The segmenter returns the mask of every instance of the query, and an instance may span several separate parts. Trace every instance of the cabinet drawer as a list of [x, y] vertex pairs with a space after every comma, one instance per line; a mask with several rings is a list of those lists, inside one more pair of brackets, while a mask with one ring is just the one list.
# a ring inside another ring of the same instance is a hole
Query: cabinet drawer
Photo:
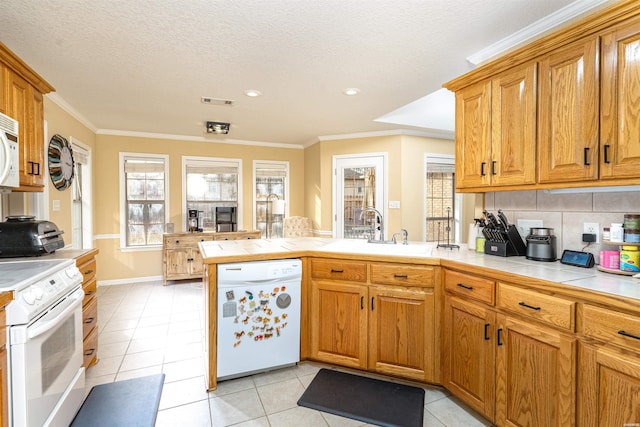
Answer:
[[583, 334], [606, 342], [630, 348], [634, 350], [640, 350], [640, 317], [614, 311], [585, 304], [583, 307]]
[[83, 284], [94, 278], [96, 274], [96, 258], [91, 258], [90, 260], [78, 266], [78, 268], [83, 276]]
[[349, 281], [362, 282], [366, 282], [367, 276], [367, 267], [366, 263], [362, 262], [341, 261], [320, 259], [313, 259], [311, 263], [311, 272], [312, 278], [317, 278]]
[[536, 291], [523, 289], [502, 283], [498, 283], [497, 290], [496, 306], [540, 321], [555, 326], [571, 331], [575, 331], [575, 302], [554, 296], [547, 295]]
[[199, 242], [210, 241], [215, 240], [213, 235], [180, 235], [178, 236], [171, 236], [173, 237], [166, 236], [164, 239], [164, 244], [165, 248], [184, 248], [197, 247]]
[[410, 286], [433, 287], [434, 268], [426, 266], [414, 266], [399, 264], [371, 264], [371, 282], [375, 284], [391, 285]]
[[92, 363], [92, 361], [96, 360], [97, 356], [98, 344], [98, 328], [96, 325], [91, 331], [87, 337], [83, 341], [83, 367], [88, 368]]
[[97, 324], [97, 316], [98, 312], [97, 307], [97, 298], [93, 298], [83, 309], [83, 339], [87, 337], [87, 336]]
[[494, 281], [466, 274], [449, 270], [445, 270], [445, 289], [450, 292], [480, 301], [490, 305], [495, 305], [495, 283]]
[[91, 298], [95, 296], [97, 292], [97, 282], [95, 278], [95, 277], [88, 282], [84, 282], [83, 285], [84, 297], [83, 304], [87, 304]]

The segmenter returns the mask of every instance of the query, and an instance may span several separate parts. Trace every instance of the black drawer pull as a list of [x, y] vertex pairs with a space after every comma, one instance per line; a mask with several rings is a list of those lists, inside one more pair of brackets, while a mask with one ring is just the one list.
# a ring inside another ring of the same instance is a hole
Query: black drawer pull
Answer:
[[85, 296], [90, 296], [94, 294], [94, 292], [95, 291], [91, 290], [87, 292], [86, 291]]
[[482, 162], [481, 165], [481, 169], [480, 174], [481, 176], [485, 176], [486, 175], [485, 172], [485, 166], [486, 162]]
[[502, 346], [503, 345], [502, 338], [502, 328], [501, 328], [497, 330], [497, 344], [498, 346]]
[[469, 290], [473, 290], [473, 287], [471, 286], [465, 285], [461, 283], [458, 283], [457, 286], [462, 288], [465, 289]]
[[486, 340], [490, 340], [490, 338], [488, 334], [488, 332], [490, 324], [488, 323], [487, 322], [484, 326], [484, 339]]
[[89, 356], [93, 354], [95, 351], [95, 349], [91, 348], [93, 349], [90, 349], [84, 352], [85, 357], [86, 356]]
[[92, 269], [90, 269], [86, 271], [82, 274], [87, 275], [91, 274], [95, 271]]
[[331, 273], [342, 273], [345, 271], [342, 269], [331, 269]]
[[394, 274], [394, 278], [399, 279], [408, 279], [408, 275], [402, 275]]
[[175, 242], [176, 244], [180, 244], [178, 243], [181, 241], [177, 240]]
[[85, 320], [84, 321], [85, 325], [86, 324], [94, 323], [92, 322], [96, 319], [93, 317], [91, 317]]
[[605, 144], [604, 147], [603, 154], [604, 160], [602, 161], [606, 164], [610, 163], [609, 154], [609, 149], [610, 145], [609, 144]]
[[586, 166], [590, 166], [590, 165], [588, 157], [589, 153], [589, 149], [590, 148], [586, 147], [584, 149], [584, 165]]
[[525, 307], [534, 310], [538, 311], [541, 310], [541, 307], [537, 307], [529, 305], [524, 302], [519, 302], [518, 304], [523, 307]]
[[638, 340], [640, 340], [640, 336], [635, 335], [628, 333], [623, 330], [618, 331], [618, 335], [619, 334], [626, 337], [632, 338]]

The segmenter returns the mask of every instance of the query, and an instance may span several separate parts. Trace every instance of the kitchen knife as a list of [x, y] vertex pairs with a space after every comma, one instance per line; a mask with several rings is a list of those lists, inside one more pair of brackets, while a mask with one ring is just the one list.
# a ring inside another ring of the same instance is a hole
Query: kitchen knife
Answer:
[[506, 216], [502, 211], [500, 208], [498, 211], [498, 216], [503, 225], [505, 229], [505, 231], [508, 231], [510, 226], [510, 224]]

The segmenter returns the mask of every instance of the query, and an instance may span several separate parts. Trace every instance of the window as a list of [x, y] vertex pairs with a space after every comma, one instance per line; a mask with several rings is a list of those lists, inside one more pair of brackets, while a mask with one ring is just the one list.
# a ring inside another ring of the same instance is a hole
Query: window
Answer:
[[162, 236], [167, 218], [167, 211], [166, 200], [168, 200], [168, 160], [168, 156], [125, 153], [121, 153], [120, 158], [123, 172], [121, 182], [121, 188], [124, 201], [122, 209], [123, 227], [124, 247], [142, 247], [162, 244]]
[[282, 227], [285, 214], [284, 207], [287, 205], [283, 202], [288, 199], [288, 186], [289, 162], [280, 162], [254, 161], [254, 211], [255, 225], [256, 229], [261, 231], [264, 238], [283, 237], [283, 231]]
[[[236, 213], [232, 216], [234, 225], [228, 230], [237, 229], [237, 219], [242, 217], [239, 211], [239, 200], [241, 200], [241, 160], [233, 159], [190, 157], [183, 157], [184, 188], [183, 193], [185, 197], [183, 217], [183, 222], [186, 230], [187, 214], [189, 210], [195, 210], [202, 213], [203, 222], [202, 227], [206, 230], [217, 230], [216, 208], [236, 208]], [[225, 219], [225, 227], [229, 218], [227, 213]], [[219, 231], [229, 231], [225, 229]]]
[[460, 234], [459, 215], [459, 206], [455, 191], [455, 169], [453, 156], [426, 155], [425, 160], [426, 179], [425, 183], [425, 215], [426, 219], [425, 226], [425, 241], [446, 244], [458, 242]]

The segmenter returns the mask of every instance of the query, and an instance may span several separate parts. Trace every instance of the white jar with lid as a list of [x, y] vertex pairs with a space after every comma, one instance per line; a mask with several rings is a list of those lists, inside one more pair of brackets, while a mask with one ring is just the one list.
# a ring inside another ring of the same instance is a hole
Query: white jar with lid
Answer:
[[612, 223], [610, 229], [610, 241], [615, 242], [623, 242], [624, 238], [624, 230], [622, 224], [623, 223]]

